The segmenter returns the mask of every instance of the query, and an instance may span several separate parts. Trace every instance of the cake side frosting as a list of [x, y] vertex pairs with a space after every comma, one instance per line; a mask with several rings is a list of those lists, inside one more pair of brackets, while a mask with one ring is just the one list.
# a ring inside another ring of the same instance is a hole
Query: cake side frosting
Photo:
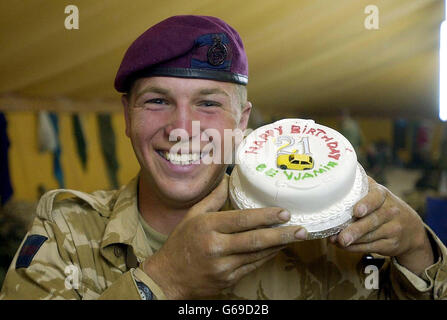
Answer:
[[[368, 190], [368, 182], [366, 174], [361, 166], [358, 165], [353, 188], [345, 198], [322, 211], [310, 213], [298, 213], [291, 208], [283, 205], [277, 205], [288, 210], [292, 213], [291, 218], [288, 222], [282, 225], [300, 225], [305, 227], [309, 233], [309, 239], [314, 238], [319, 238], [337, 233], [351, 221], [352, 215], [352, 209], [357, 201], [367, 194]], [[243, 209], [254, 208], [261, 208], [266, 206], [262, 202], [247, 196], [241, 186], [238, 175], [238, 171], [236, 167], [230, 179], [230, 198], [234, 207]]]

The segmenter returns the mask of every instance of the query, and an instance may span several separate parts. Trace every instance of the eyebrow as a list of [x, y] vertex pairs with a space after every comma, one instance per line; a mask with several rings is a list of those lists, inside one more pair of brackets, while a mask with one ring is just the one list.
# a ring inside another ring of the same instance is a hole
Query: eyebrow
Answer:
[[203, 89], [199, 91], [199, 94], [202, 95], [222, 94], [227, 96], [230, 97], [228, 93], [223, 90], [217, 88], [213, 88], [211, 89]]
[[[136, 94], [135, 99], [137, 99], [142, 95], [149, 92], [161, 94], [165, 95], [169, 95], [170, 94], [170, 90], [161, 88], [159, 87], [152, 86], [145, 88]], [[205, 89], [200, 89], [198, 92], [199, 95], [204, 95], [221, 94], [230, 97], [230, 95], [225, 91], [221, 89], [217, 88], [207, 88]]]
[[165, 95], [169, 95], [170, 91], [166, 89], [150, 86], [152, 87], [149, 87], [145, 88], [136, 94], [136, 98], [140, 97], [143, 94], [149, 92], [161, 94]]

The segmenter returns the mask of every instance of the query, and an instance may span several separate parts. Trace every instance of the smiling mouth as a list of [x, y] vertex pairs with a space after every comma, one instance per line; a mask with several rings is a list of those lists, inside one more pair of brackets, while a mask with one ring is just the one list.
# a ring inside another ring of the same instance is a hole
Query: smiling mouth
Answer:
[[168, 161], [175, 165], [180, 165], [184, 166], [194, 164], [198, 164], [200, 163], [200, 159], [202, 158], [204, 154], [198, 153], [187, 153], [185, 154], [171, 153], [168, 151], [157, 150], [156, 152], [163, 158]]

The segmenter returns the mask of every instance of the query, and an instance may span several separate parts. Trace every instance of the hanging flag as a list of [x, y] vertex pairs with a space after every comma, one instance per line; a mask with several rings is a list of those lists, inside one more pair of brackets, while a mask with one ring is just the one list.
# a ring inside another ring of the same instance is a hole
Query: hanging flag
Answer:
[[44, 152], [54, 152], [57, 147], [57, 136], [50, 118], [49, 112], [45, 111], [40, 111], [38, 114], [38, 142], [39, 152], [43, 153]]
[[116, 144], [114, 131], [112, 125], [111, 118], [111, 114], [103, 114], [99, 113], [97, 116], [99, 131], [101, 149], [106, 163], [106, 167], [110, 183], [113, 189], [119, 189], [119, 184], [117, 176], [117, 173], [119, 166], [116, 153]]
[[86, 170], [87, 162], [87, 154], [86, 141], [86, 137], [83, 124], [80, 115], [76, 113], [72, 115], [73, 134], [74, 133], [77, 151], [84, 171]]
[[60, 188], [65, 188], [64, 178], [60, 161], [61, 150], [59, 138], [59, 133], [58, 118], [57, 114], [50, 112], [44, 111], [40, 111], [38, 117], [39, 121], [38, 128], [38, 143], [40, 152], [51, 152], [53, 155], [53, 172], [56, 179]]
[[0, 111], [0, 203], [2, 206], [12, 197], [13, 191], [10, 179], [9, 168], [8, 150], [10, 145], [10, 142], [7, 133], [7, 121], [5, 115]]
[[59, 184], [59, 188], [65, 188], [64, 179], [60, 158], [61, 152], [61, 148], [59, 136], [59, 122], [58, 117], [56, 113], [51, 112], [49, 115], [55, 133], [56, 139], [56, 148], [53, 153], [53, 167], [54, 175]]

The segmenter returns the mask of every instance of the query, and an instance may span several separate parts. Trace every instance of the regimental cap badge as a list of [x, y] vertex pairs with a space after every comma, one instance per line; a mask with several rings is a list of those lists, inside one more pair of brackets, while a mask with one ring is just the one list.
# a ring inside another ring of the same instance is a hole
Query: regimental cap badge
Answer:
[[214, 66], [219, 66], [223, 64], [227, 58], [228, 52], [227, 46], [223, 43], [221, 38], [216, 34], [214, 35], [213, 36], [213, 43], [209, 48], [207, 53], [207, 57], [208, 63]]

